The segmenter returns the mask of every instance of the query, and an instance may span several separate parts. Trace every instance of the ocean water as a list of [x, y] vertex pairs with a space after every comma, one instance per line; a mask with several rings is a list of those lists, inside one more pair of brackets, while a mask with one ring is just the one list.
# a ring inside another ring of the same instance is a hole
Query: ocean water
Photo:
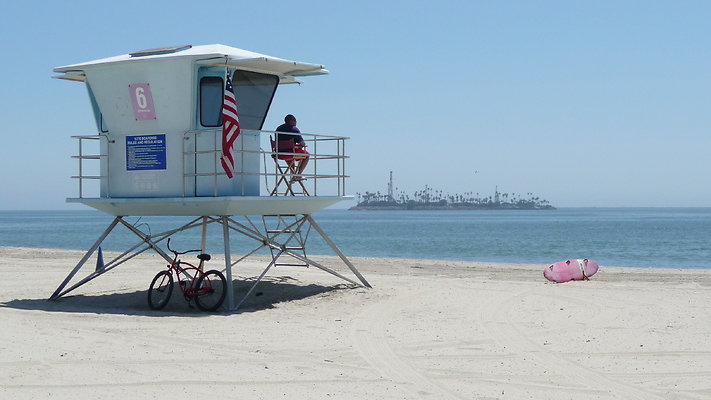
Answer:
[[[385, 211], [323, 210], [313, 216], [345, 254], [351, 256], [388, 257], [545, 264], [570, 258], [590, 258], [602, 265], [639, 267], [688, 268], [711, 268], [711, 208], [566, 208], [555, 210]], [[112, 217], [93, 210], [79, 211], [0, 211], [0, 246], [72, 249], [88, 249], [109, 224]], [[158, 233], [178, 226], [190, 219], [175, 217], [129, 217], [125, 219], [145, 233]], [[136, 238], [121, 226], [113, 232], [101, 247], [105, 250], [124, 250], [137, 242]], [[194, 229], [176, 235], [172, 245], [180, 249], [199, 248], [200, 230]], [[222, 230], [217, 224], [208, 228], [208, 252], [222, 253]], [[333, 254], [313, 229], [308, 234], [308, 252], [312, 254]], [[257, 246], [256, 242], [231, 234], [233, 253], [245, 253]], [[261, 223], [261, 218], [254, 218], [255, 223]]]

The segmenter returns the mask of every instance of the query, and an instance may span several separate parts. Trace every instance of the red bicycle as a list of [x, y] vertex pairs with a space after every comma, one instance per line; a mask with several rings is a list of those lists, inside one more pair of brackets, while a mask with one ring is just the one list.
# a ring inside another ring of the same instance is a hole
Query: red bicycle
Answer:
[[197, 267], [189, 263], [179, 260], [177, 256], [192, 252], [201, 252], [200, 249], [180, 252], [170, 249], [170, 238], [167, 244], [168, 250], [175, 254], [173, 260], [166, 270], [159, 272], [152, 280], [148, 293], [148, 306], [154, 310], [159, 310], [165, 307], [173, 291], [174, 273], [177, 279], [178, 285], [188, 304], [193, 298], [198, 308], [204, 311], [215, 311], [224, 301], [226, 294], [226, 279], [220, 271], [214, 270], [203, 272], [203, 263], [212, 259], [209, 254], [200, 253], [196, 256], [200, 261]]

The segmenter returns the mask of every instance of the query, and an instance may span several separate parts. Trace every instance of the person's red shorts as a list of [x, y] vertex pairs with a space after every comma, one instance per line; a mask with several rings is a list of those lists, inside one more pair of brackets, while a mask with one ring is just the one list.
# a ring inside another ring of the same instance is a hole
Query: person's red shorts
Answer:
[[308, 156], [310, 153], [306, 150], [300, 147], [295, 147], [293, 152], [296, 153], [300, 154], [304, 154], [306, 156], [294, 156], [295, 159], [301, 159], [308, 158]]
[[310, 153], [306, 150], [300, 147], [296, 147], [289, 151], [291, 153], [304, 154], [304, 156], [298, 155], [278, 155], [278, 159], [283, 160], [290, 160], [294, 159], [297, 160], [301, 160], [307, 158]]

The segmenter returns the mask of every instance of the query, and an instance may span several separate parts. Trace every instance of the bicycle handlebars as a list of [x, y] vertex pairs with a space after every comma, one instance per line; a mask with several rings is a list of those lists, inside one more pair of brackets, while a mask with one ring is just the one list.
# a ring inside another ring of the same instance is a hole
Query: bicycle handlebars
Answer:
[[203, 249], [186, 250], [188, 251], [179, 252], [170, 248], [170, 238], [168, 238], [167, 245], [168, 250], [172, 252], [177, 255], [180, 255], [185, 254], [191, 252], [201, 252], [202, 250]]

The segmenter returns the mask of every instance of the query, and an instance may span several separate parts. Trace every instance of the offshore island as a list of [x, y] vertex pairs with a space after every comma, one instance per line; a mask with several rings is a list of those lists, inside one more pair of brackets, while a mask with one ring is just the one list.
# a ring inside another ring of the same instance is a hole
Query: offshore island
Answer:
[[401, 191], [396, 194], [393, 188], [392, 173], [391, 170], [387, 193], [375, 192], [356, 193], [359, 202], [348, 210], [552, 210], [556, 209], [548, 201], [540, 198], [531, 193], [527, 193], [525, 197], [514, 193], [500, 193], [497, 186], [493, 194], [488, 196], [481, 196], [477, 193], [472, 192], [449, 194], [425, 185], [425, 189], [414, 192], [412, 196]]

